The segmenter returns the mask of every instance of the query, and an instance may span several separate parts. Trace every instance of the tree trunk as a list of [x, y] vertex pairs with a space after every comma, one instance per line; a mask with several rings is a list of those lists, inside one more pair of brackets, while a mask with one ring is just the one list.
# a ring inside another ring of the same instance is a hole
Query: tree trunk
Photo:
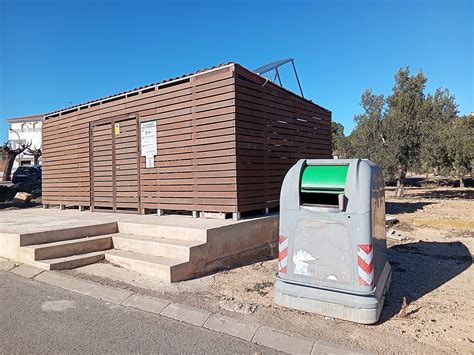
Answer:
[[32, 156], [34, 160], [34, 165], [37, 166], [39, 162], [39, 158], [42, 156], [42, 152], [41, 148], [37, 149], [32, 149], [28, 148], [27, 153], [27, 155]]
[[395, 196], [398, 197], [402, 197], [404, 193], [404, 179], [400, 178], [397, 180], [397, 184], [395, 192]]
[[395, 196], [398, 197], [402, 197], [404, 194], [404, 186], [407, 170], [407, 168], [406, 167], [402, 167], [400, 170], [399, 175], [397, 180], [397, 184], [395, 192]]
[[16, 157], [30, 147], [31, 143], [29, 144], [21, 144], [18, 148], [14, 149], [13, 149], [8, 140], [3, 146], [3, 151], [7, 152], [7, 160], [2, 180], [5, 181], [11, 181], [11, 173], [15, 159]]
[[7, 159], [7, 161], [4, 172], [3, 173], [3, 181], [11, 181], [11, 173], [14, 162], [17, 155], [17, 154], [10, 152], [9, 153]]
[[455, 176], [457, 176], [459, 180], [460, 184], [459, 188], [463, 188], [465, 187], [463, 177], [460, 172], [457, 168], [454, 162], [452, 163], [453, 167], [453, 168], [456, 174]]

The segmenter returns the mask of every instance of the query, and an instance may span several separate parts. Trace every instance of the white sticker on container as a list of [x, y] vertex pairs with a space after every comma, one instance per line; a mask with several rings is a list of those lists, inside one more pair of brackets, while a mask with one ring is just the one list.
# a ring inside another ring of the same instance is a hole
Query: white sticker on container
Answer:
[[312, 274], [308, 271], [309, 265], [308, 261], [311, 261], [316, 260], [312, 255], [307, 252], [303, 250], [299, 250], [296, 254], [293, 255], [293, 261], [295, 265], [294, 272], [294, 274], [298, 274], [308, 276], [313, 276], [313, 274]]

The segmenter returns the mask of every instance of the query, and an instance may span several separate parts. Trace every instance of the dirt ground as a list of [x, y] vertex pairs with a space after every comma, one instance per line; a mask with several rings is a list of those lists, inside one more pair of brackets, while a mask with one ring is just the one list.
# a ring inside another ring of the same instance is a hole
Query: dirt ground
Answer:
[[386, 188], [386, 213], [396, 215], [402, 214], [407, 216], [428, 219], [474, 220], [474, 188], [430, 188], [432, 189], [408, 187], [406, 191], [404, 198], [394, 198], [394, 188]]
[[[474, 353], [474, 273], [471, 265], [474, 252], [474, 231], [417, 226], [401, 223], [392, 227], [395, 232], [391, 235], [407, 237], [402, 241], [388, 239], [388, 256], [393, 270], [392, 283], [380, 320], [376, 325], [367, 326], [278, 307], [273, 303], [273, 285], [277, 264], [276, 260], [256, 260], [251, 263], [195, 280], [169, 284], [105, 263], [92, 265], [65, 272], [106, 284], [132, 289], [137, 292], [154, 295], [215, 312], [219, 312], [296, 333], [359, 348], [371, 352], [451, 352]], [[474, 189], [444, 188], [426, 189], [414, 188], [408, 190], [406, 199], [394, 199], [392, 190], [387, 190], [387, 213], [394, 215], [408, 214], [429, 219], [453, 219], [474, 220]], [[404, 296], [409, 305], [401, 313]]]

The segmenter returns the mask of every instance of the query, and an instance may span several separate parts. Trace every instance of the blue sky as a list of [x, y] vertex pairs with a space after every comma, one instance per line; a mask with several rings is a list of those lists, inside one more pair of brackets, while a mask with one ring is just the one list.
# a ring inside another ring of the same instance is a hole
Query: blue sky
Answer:
[[[42, 113], [79, 103], [224, 62], [235, 61], [251, 69], [270, 62], [289, 57], [295, 58], [305, 96], [332, 111], [334, 120], [343, 123], [348, 133], [353, 127], [353, 116], [361, 111], [359, 100], [363, 89], [371, 88], [377, 93], [389, 94], [393, 83], [393, 75], [399, 67], [409, 65], [415, 73], [421, 68], [428, 78], [428, 92], [440, 86], [447, 87], [456, 97], [461, 115], [473, 111], [473, 68], [474, 6], [471, 0], [422, 1], [412, 0], [388, 1], [220, 1], [197, 2], [187, 1], [162, 2], [156, 1], [81, 1], [67, 0], [45, 1], [0, 0], [0, 140], [4, 141], [8, 127], [2, 118]], [[288, 67], [283, 73], [283, 85], [298, 90]]]

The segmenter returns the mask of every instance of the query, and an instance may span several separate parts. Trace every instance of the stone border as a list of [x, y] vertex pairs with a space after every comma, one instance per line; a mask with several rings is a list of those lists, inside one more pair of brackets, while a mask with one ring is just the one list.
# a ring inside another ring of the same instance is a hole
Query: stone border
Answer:
[[349, 347], [297, 335], [255, 323], [245, 321], [195, 308], [154, 297], [146, 296], [127, 290], [102, 285], [97, 283], [76, 278], [53, 271], [48, 271], [30, 266], [0, 259], [0, 270], [6, 271], [50, 285], [126, 307], [129, 307], [152, 313], [186, 323], [194, 326], [201, 327], [248, 341], [280, 351], [293, 354], [360, 354], [365, 353]]

